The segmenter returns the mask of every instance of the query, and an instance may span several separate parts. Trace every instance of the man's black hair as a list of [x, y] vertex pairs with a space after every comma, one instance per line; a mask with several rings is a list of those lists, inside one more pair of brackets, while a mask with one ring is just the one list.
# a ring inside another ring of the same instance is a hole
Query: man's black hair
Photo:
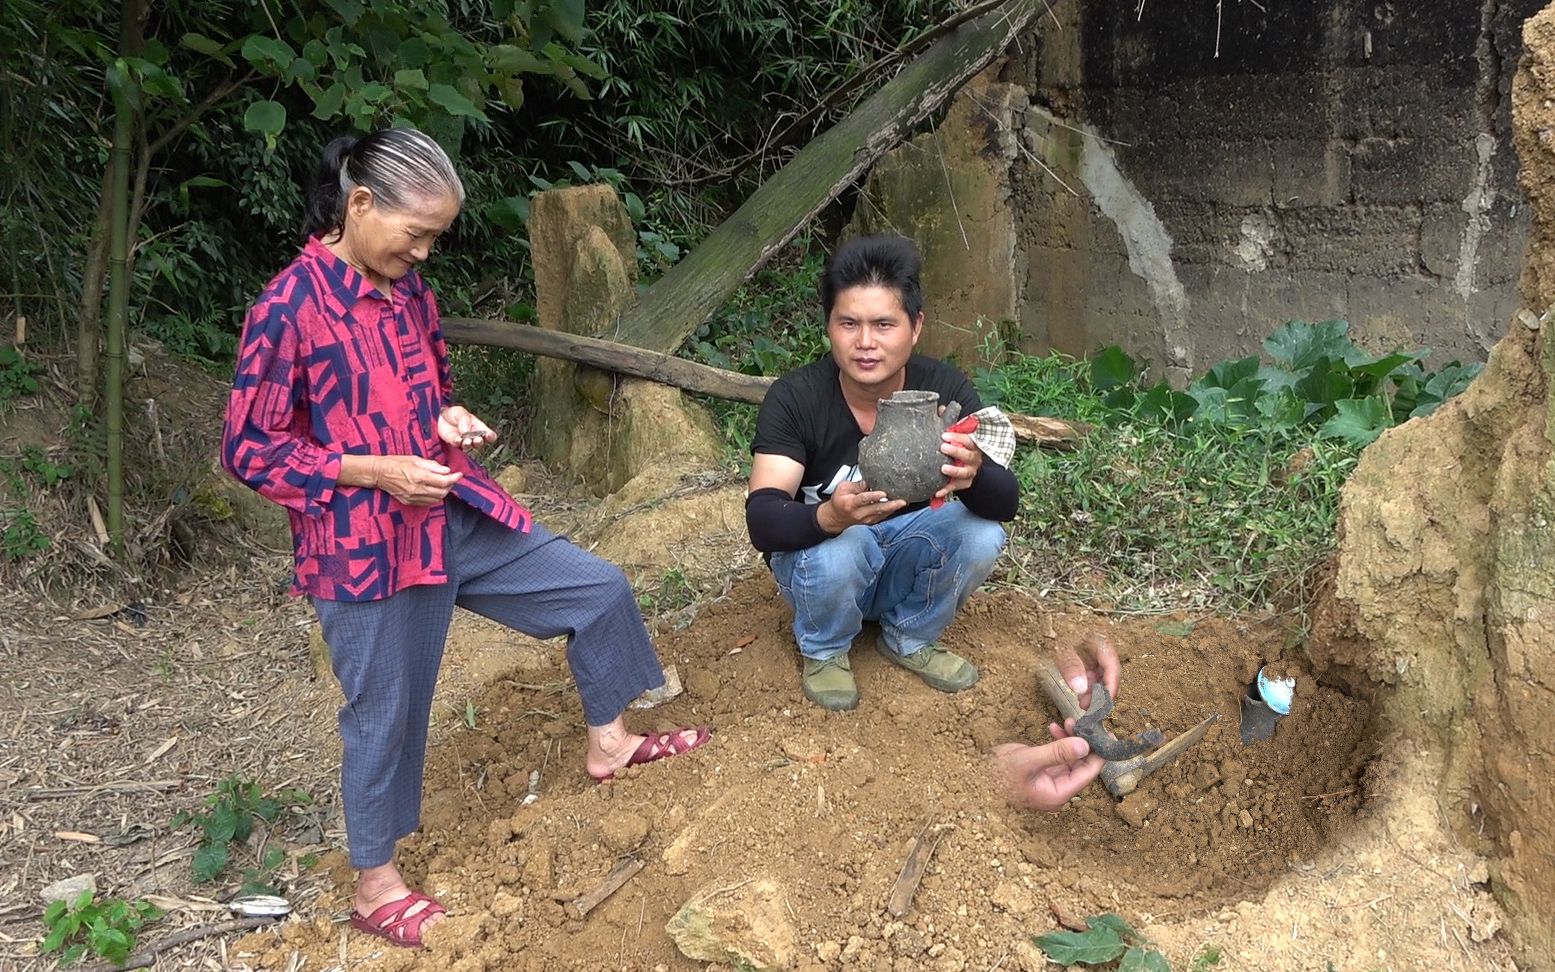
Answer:
[[895, 290], [910, 321], [915, 323], [923, 306], [920, 276], [921, 260], [915, 244], [905, 237], [890, 235], [875, 235], [852, 239], [843, 244], [832, 254], [821, 277], [820, 294], [825, 319], [829, 320], [837, 295], [847, 289], [860, 286], [878, 286]]

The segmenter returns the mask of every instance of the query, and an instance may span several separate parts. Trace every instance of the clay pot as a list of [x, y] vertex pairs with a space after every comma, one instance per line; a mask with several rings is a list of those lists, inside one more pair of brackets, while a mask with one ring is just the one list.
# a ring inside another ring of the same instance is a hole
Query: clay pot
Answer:
[[938, 414], [939, 396], [936, 392], [903, 390], [879, 401], [873, 432], [860, 441], [858, 459], [860, 474], [870, 490], [884, 491], [889, 498], [915, 503], [929, 500], [947, 481], [940, 467], [947, 461], [940, 449], [943, 431], [956, 421], [960, 413], [960, 403], [950, 402], [943, 415]]

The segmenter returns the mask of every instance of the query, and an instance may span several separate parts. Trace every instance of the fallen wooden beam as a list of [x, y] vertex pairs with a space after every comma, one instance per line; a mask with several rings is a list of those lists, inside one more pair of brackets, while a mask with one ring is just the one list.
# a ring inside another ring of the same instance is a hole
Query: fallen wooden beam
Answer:
[[774, 379], [728, 371], [662, 353], [598, 338], [571, 334], [528, 325], [466, 318], [443, 318], [442, 324], [446, 340], [457, 343], [471, 343], [511, 348], [529, 353], [587, 364], [606, 370], [637, 376], [713, 397], [757, 404], [761, 402]]
[[[529, 353], [577, 362], [670, 385], [699, 394], [760, 405], [775, 378], [733, 372], [665, 354], [599, 338], [570, 334], [522, 324], [467, 318], [443, 318], [444, 337], [450, 342], [505, 347]], [[1086, 424], [1052, 417], [1008, 413], [1018, 442], [1056, 450], [1073, 450], [1090, 429]]]
[[624, 313], [612, 333], [618, 340], [646, 349], [672, 352], [807, 223], [918, 124], [1009, 45], [1042, 6], [1041, 0], [1011, 0], [999, 7], [946, 33], [841, 121], [806, 145], [680, 262], [647, 290], [638, 304]]

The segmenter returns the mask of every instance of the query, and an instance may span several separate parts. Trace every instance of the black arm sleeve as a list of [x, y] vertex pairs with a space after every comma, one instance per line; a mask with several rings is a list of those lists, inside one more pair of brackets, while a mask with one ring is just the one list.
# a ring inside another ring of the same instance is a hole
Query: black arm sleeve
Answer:
[[818, 544], [831, 537], [819, 525], [817, 517], [818, 506], [797, 501], [779, 488], [762, 488], [749, 493], [746, 503], [747, 527], [753, 547], [765, 553], [805, 549]]
[[1006, 522], [1013, 519], [1018, 510], [1019, 498], [1019, 484], [1014, 474], [1007, 468], [985, 457], [977, 475], [969, 486], [956, 493], [969, 511], [982, 518], [999, 522]]

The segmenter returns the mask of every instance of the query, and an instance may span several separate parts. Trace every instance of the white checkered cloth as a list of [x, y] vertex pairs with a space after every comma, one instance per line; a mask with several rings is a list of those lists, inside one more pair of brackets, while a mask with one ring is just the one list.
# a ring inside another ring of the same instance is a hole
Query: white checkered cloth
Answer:
[[1013, 426], [1007, 416], [997, 407], [990, 406], [973, 413], [978, 419], [978, 428], [970, 437], [987, 458], [991, 459], [1008, 469], [1016, 447], [1016, 438]]

